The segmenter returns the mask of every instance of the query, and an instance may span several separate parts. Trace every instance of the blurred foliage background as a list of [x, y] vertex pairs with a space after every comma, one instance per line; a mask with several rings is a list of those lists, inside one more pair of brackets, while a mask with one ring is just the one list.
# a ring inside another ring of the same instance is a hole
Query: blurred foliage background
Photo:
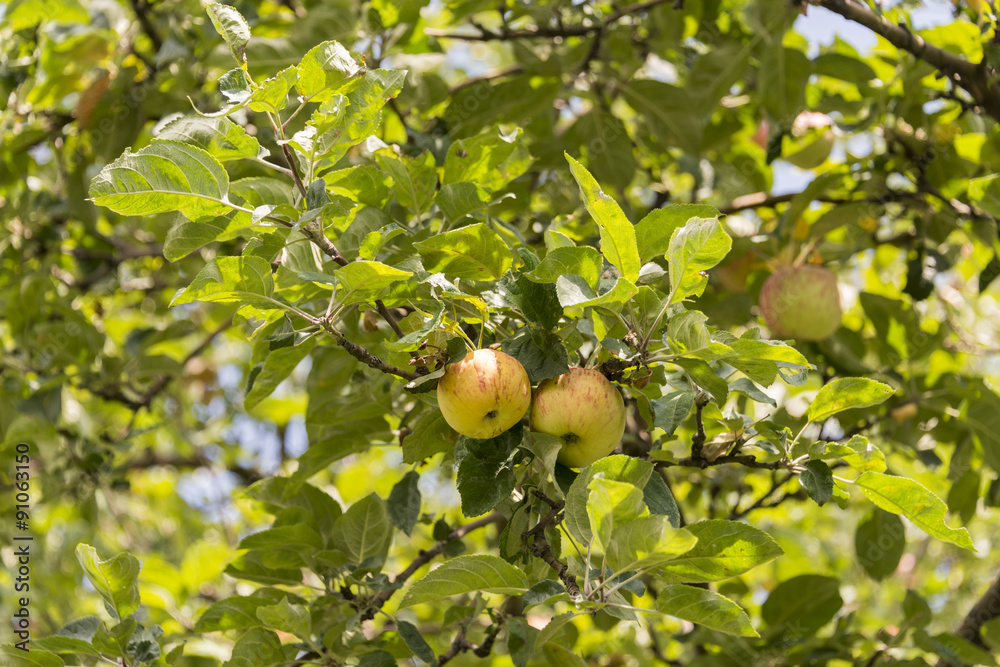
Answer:
[[[406, 156], [430, 155], [440, 168], [452, 143], [488, 132], [514, 133], [532, 159], [517, 177], [486, 184], [499, 202], [473, 215], [503, 229], [506, 242], [542, 253], [566, 239], [594, 245], [597, 235], [562, 153], [580, 159], [633, 222], [667, 204], [707, 204], [719, 211], [734, 248], [695, 303], [713, 326], [739, 333], [760, 323], [756, 297], [767, 274], [796, 258], [836, 269], [846, 309], [842, 326], [831, 339], [796, 345], [817, 369], [804, 384], [773, 387], [774, 408], [740, 399], [743, 410], [789, 426], [801, 425], [807, 400], [829, 379], [847, 375], [879, 378], [897, 389], [887, 404], [847, 413], [810, 436], [818, 441], [863, 432], [886, 453], [891, 471], [918, 480], [948, 502], [948, 524], [968, 527], [977, 553], [932, 539], [908, 523], [902, 538], [865, 504], [815, 506], [795, 482], [739, 466], [667, 470], [683, 519], [741, 518], [773, 535], [785, 555], [718, 587], [759, 617], [770, 590], [802, 573], [838, 577], [843, 603], [819, 629], [754, 645], [692, 634], [690, 625], [666, 616], [649, 627], [601, 616], [580, 618], [568, 643], [586, 664], [933, 664], [938, 659], [976, 664], [987, 655], [941, 644], [997, 577], [1000, 492], [1000, 257], [1000, 143], [995, 18], [988, 4], [745, 1], [551, 2], [285, 0], [233, 3], [253, 29], [245, 56], [256, 81], [272, 77], [324, 40], [338, 40], [375, 67], [407, 70], [405, 87], [386, 107], [376, 136]], [[166, 642], [158, 663], [184, 665], [216, 665], [230, 658], [232, 634], [195, 632], [195, 621], [215, 601], [252, 592], [258, 585], [223, 574], [243, 536], [270, 524], [272, 513], [243, 492], [256, 481], [292, 472], [323, 424], [352, 444], [348, 455], [321, 469], [311, 481], [347, 507], [374, 492], [385, 499], [405, 473], [406, 398], [386, 377], [362, 368], [329, 340], [303, 351], [250, 407], [245, 389], [269, 354], [230, 304], [168, 304], [211, 259], [240, 253], [250, 237], [238, 234], [167, 261], [178, 214], [122, 217], [87, 200], [91, 179], [127, 149], [140, 150], [174, 117], [225, 106], [219, 78], [232, 68], [231, 53], [199, 3], [185, 0], [15, 0], [0, 8], [0, 341], [0, 487], [3, 493], [2, 616], [13, 614], [13, 447], [32, 442], [32, 631], [39, 638], [86, 614], [107, 614], [74, 555], [78, 543], [93, 544], [102, 558], [127, 550], [144, 563], [139, 578], [144, 624], [162, 626]], [[435, 519], [461, 524], [451, 454], [421, 464], [422, 518], [411, 541], [399, 538], [386, 569], [396, 573], [430, 543]], [[402, 196], [372, 188], [372, 219], [349, 218], [336, 233], [340, 251], [351, 258], [371, 228], [420, 220]], [[695, 427], [689, 421], [670, 438], [632, 422], [622, 449], [639, 454], [661, 447], [684, 457]], [[232, 116], [279, 163], [283, 152], [265, 115], [245, 107]], [[349, 325], [352, 339], [375, 351], [390, 331], [366, 310]], [[864, 561], [853, 548], [862, 529], [897, 535], [878, 562]], [[440, 654], [452, 641], [436, 615], [416, 619], [425, 631]], [[267, 173], [251, 160], [226, 163], [231, 180]], [[467, 537], [470, 553], [496, 549], [496, 534], [487, 530]], [[369, 149], [359, 146], [337, 166], [373, 163]], [[1000, 644], [995, 623], [977, 641], [986, 649]], [[903, 633], [926, 627], [925, 642], [897, 642]], [[440, 229], [441, 214], [432, 209], [421, 223]], [[839, 34], [818, 35], [819, 24], [844, 25]], [[289, 124], [289, 135], [305, 126], [305, 112]], [[505, 650], [491, 664], [510, 664]]]

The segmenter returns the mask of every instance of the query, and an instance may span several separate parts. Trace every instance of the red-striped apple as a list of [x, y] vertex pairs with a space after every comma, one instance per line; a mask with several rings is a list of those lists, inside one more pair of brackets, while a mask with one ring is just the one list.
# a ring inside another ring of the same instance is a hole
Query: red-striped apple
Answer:
[[770, 276], [762, 286], [759, 302], [761, 312], [767, 325], [776, 336], [806, 341], [820, 341], [833, 334], [840, 326], [842, 314], [838, 284], [836, 275], [826, 268], [810, 265], [794, 267], [783, 267]]
[[544, 380], [537, 388], [532, 402], [530, 421], [533, 430], [555, 436], [563, 442], [557, 460], [568, 467], [584, 467], [611, 453], [620, 442], [625, 428], [625, 406], [620, 392], [597, 370], [574, 368], [561, 376]]
[[516, 359], [502, 352], [490, 349], [479, 349], [447, 368], [437, 387], [437, 400], [446, 422], [458, 433], [475, 439], [487, 439], [495, 437], [508, 430], [524, 417], [529, 408], [531, 399], [530, 384], [526, 371]]

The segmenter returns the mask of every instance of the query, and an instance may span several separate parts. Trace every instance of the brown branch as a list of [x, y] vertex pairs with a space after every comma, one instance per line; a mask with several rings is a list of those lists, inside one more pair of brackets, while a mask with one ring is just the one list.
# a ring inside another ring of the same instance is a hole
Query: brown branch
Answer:
[[[720, 213], [728, 215], [744, 210], [756, 208], [774, 208], [778, 205], [789, 203], [802, 193], [789, 193], [777, 195], [770, 195], [764, 192], [756, 192], [739, 196], [727, 204], [717, 207]], [[811, 200], [823, 203], [838, 204], [863, 203], [876, 205], [889, 203], [911, 198], [916, 198], [916, 193], [892, 191], [888, 191], [876, 197], [862, 198], [816, 196]]]
[[364, 621], [372, 619], [375, 614], [410, 577], [418, 570], [444, 551], [448, 543], [453, 540], [460, 539], [469, 533], [486, 526], [501, 523], [504, 519], [501, 514], [495, 512], [452, 530], [446, 538], [438, 542], [429, 549], [420, 551], [410, 565], [396, 576], [393, 581], [394, 587], [390, 589], [382, 590], [370, 600], [365, 610], [361, 613], [360, 620]]
[[705, 468], [733, 463], [739, 464], [749, 468], [777, 470], [787, 467], [787, 461], [775, 461], [771, 462], [759, 461], [751, 454], [728, 454], [712, 460], [704, 458], [687, 457], [674, 461], [653, 461], [656, 466], [661, 468], [676, 467]]
[[[132, 470], [140, 470], [155, 467], [171, 467], [181, 469], [211, 468], [216, 464], [212, 461], [199, 450], [196, 454], [189, 456], [177, 456], [171, 457], [163, 456], [147, 450], [143, 455], [132, 459], [115, 468], [115, 472], [119, 473]], [[247, 486], [263, 478], [262, 474], [254, 469], [238, 465], [221, 465], [224, 469], [237, 475]]]
[[[324, 233], [309, 229], [304, 226], [299, 229], [307, 238], [319, 247], [321, 251], [341, 266], [348, 266], [351, 262], [344, 257], [336, 247]], [[397, 336], [401, 338], [405, 335], [396, 319], [380, 299], [376, 299], [375, 303], [377, 311], [389, 325]], [[294, 225], [285, 221], [277, 220], [283, 224], [290, 227]]]
[[794, 477], [793, 472], [781, 477], [775, 472], [772, 476], [772, 481], [771, 488], [760, 497], [752, 504], [741, 511], [735, 506], [726, 519], [733, 520], [741, 518], [752, 511], [756, 509], [775, 506], [795, 495], [786, 493], [781, 497], [771, 503], [767, 503], [777, 492], [784, 485]]
[[464, 626], [459, 632], [450, 646], [448, 652], [439, 656], [437, 664], [440, 667], [453, 659], [463, 652], [470, 651], [476, 656], [480, 658], [484, 658], [489, 656], [496, 639], [504, 625], [502, 615], [491, 626], [482, 644], [478, 646], [469, 642], [466, 638]]
[[499, 31], [490, 30], [477, 23], [471, 22], [479, 33], [455, 33], [434, 29], [425, 29], [425, 34], [429, 36], [467, 41], [506, 41], [518, 39], [549, 38], [563, 38], [588, 35], [592, 33], [600, 33], [623, 18], [655, 7], [672, 0], [649, 0], [627, 6], [612, 13], [605, 20], [588, 25], [546, 27], [540, 26], [523, 30], [511, 30], [504, 25]]
[[696, 433], [692, 438], [691, 451], [691, 459], [696, 462], [707, 462], [703, 452], [703, 447], [706, 440], [706, 435], [703, 417], [703, 408], [708, 402], [708, 396], [699, 391], [695, 399], [696, 415], [695, 413]]
[[544, 531], [548, 526], [561, 520], [560, 507], [553, 507], [539, 522], [535, 527], [523, 534], [524, 541], [529, 544], [530, 553], [546, 562], [557, 574], [564, 585], [572, 600], [582, 600], [583, 596], [575, 579], [568, 571], [568, 566], [557, 559], [553, 553], [550, 546], [544, 536]]
[[981, 647], [987, 648], [980, 634], [980, 629], [984, 624], [1000, 615], [1000, 577], [998, 577], [980, 599], [976, 602], [962, 621], [957, 631], [960, 637]]
[[[287, 144], [282, 144], [281, 148], [291, 171], [293, 179], [303, 198], [306, 197], [306, 189], [300, 175], [297, 164]], [[276, 132], [278, 129], [276, 126]]]
[[[120, 387], [110, 388], [96, 388], [76, 385], [81, 388], [96, 396], [119, 403], [136, 412], [144, 408], [148, 409], [154, 399], [167, 385], [174, 377], [169, 375], [159, 375], [153, 382], [150, 387], [137, 398], [132, 398], [125, 394]], [[231, 316], [221, 324], [196, 346], [181, 362], [181, 367], [185, 366], [208, 348], [215, 338], [232, 325], [233, 320]]]
[[130, 4], [136, 16], [143, 31], [150, 39], [154, 47], [155, 52], [158, 53], [163, 45], [163, 41], [157, 32], [154, 25], [149, 16], [150, 6], [146, 0], [130, 0]]
[[898, 48], [933, 66], [948, 76], [970, 94], [975, 101], [994, 119], [1000, 121], [1000, 89], [991, 83], [990, 74], [984, 64], [976, 64], [929, 43], [903, 26], [892, 23], [872, 11], [866, 6], [854, 0], [809, 0], [813, 4], [821, 6], [869, 29], [884, 38]]
[[336, 342], [355, 358], [369, 366], [384, 373], [395, 375], [408, 380], [412, 380], [420, 377], [415, 373], [404, 370], [389, 364], [359, 345], [349, 340], [333, 326], [329, 319], [323, 319], [322, 324], [323, 328], [334, 338]]
[[[231, 326], [233, 322], [233, 317], [231, 316], [221, 324], [213, 331], [195, 348], [186, 356], [182, 362], [182, 367], [186, 366], [189, 362], [201, 354], [214, 340], [219, 335]], [[148, 408], [153, 400], [166, 386], [172, 378], [172, 376], [166, 375], [161, 375], [147, 390], [139, 400], [140, 406]]]

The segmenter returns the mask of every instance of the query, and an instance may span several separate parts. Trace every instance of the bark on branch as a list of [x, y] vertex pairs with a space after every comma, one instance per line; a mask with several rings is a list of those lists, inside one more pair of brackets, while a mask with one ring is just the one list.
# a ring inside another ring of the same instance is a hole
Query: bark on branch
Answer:
[[444, 551], [447, 545], [451, 540], [460, 539], [471, 532], [489, 525], [501, 523], [504, 519], [500, 513], [492, 513], [452, 530], [446, 538], [438, 542], [429, 549], [420, 551], [418, 555], [407, 568], [398, 574], [393, 581], [395, 588], [382, 590], [372, 598], [360, 616], [361, 621], [371, 620], [377, 612], [408, 579], [418, 570]]
[[1000, 90], [990, 82], [990, 74], [984, 63], [973, 63], [955, 54], [928, 43], [905, 27], [892, 23], [872, 11], [866, 6], [854, 0], [810, 0], [811, 4], [821, 6], [869, 29], [881, 36], [898, 48], [909, 53], [935, 67], [968, 92], [980, 107], [990, 116], [1000, 122]]
[[539, 522], [536, 526], [524, 534], [524, 539], [527, 544], [530, 553], [546, 562], [557, 574], [559, 578], [563, 583], [572, 600], [582, 600], [584, 597], [575, 578], [569, 573], [567, 564], [563, 563], [556, 558], [544, 536], [545, 529], [551, 524], [557, 523], [561, 518], [561, 504], [553, 507]]

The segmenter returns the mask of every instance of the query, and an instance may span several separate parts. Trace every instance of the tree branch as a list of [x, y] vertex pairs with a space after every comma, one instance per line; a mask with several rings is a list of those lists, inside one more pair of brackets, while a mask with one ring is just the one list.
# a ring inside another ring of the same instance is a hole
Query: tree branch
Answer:
[[870, 10], [867, 6], [853, 0], [809, 0], [812, 4], [821, 6], [869, 29], [883, 37], [898, 48], [933, 66], [948, 76], [970, 94], [975, 101], [994, 119], [1000, 121], [1000, 90], [990, 82], [989, 74], [984, 64], [976, 64], [929, 43], [903, 26], [894, 24]]
[[386, 362], [359, 345], [349, 340], [333, 326], [329, 319], [322, 319], [322, 326], [335, 340], [338, 344], [354, 357], [374, 369], [409, 380], [415, 379], [419, 376], [415, 373], [401, 369]]
[[561, 520], [561, 506], [557, 503], [539, 522], [535, 527], [525, 532], [523, 537], [528, 546], [530, 553], [546, 562], [558, 574], [572, 600], [583, 600], [583, 595], [575, 579], [568, 571], [568, 566], [557, 559], [553, 553], [550, 546], [544, 536], [544, 531], [548, 526]]
[[482, 644], [478, 646], [469, 642], [466, 638], [464, 626], [459, 632], [453, 641], [448, 652], [438, 657], [438, 667], [440, 667], [453, 659], [463, 652], [470, 651], [476, 656], [480, 658], [484, 658], [489, 656], [496, 639], [503, 627], [503, 618], [501, 615], [490, 627]]
[[[174, 377], [169, 375], [159, 375], [145, 392], [135, 399], [128, 396], [118, 386], [113, 389], [101, 388], [94, 388], [80, 385], [76, 385], [96, 396], [122, 404], [136, 412], [143, 408], [149, 408], [153, 400], [167, 385]], [[205, 338], [181, 361], [182, 368], [206, 350], [215, 338], [231, 326], [234, 318], [230, 317], [216, 328]]]
[[676, 467], [704, 468], [733, 463], [739, 464], [749, 468], [760, 469], [778, 470], [787, 467], [787, 461], [775, 461], [771, 462], [759, 461], [751, 454], [728, 454], [712, 460], [704, 458], [687, 457], [674, 461], [653, 461], [654, 465], [661, 468]]
[[960, 637], [981, 647], [985, 648], [985, 644], [980, 634], [980, 629], [984, 624], [1000, 615], [1000, 577], [998, 577], [980, 599], [976, 602], [962, 621], [957, 631]]
[[452, 530], [446, 538], [438, 542], [427, 550], [421, 550], [411, 564], [393, 579], [394, 588], [383, 590], [371, 598], [366, 609], [361, 613], [360, 620], [364, 621], [372, 619], [375, 614], [414, 573], [444, 551], [449, 541], [462, 538], [469, 533], [486, 526], [499, 523], [504, 520], [502, 515], [495, 512]]
[[149, 16], [150, 4], [145, 0], [130, 0], [130, 4], [135, 14], [144, 33], [148, 36], [154, 47], [155, 52], [158, 53], [162, 47], [163, 41], [157, 32], [154, 25]]
[[434, 29], [425, 29], [425, 34], [433, 37], [453, 39], [468, 41], [506, 41], [518, 39], [549, 38], [562, 38], [588, 35], [592, 33], [600, 33], [624, 17], [636, 14], [673, 0], [648, 0], [624, 7], [610, 14], [607, 19], [588, 25], [546, 27], [540, 26], [529, 29], [519, 30], [511, 30], [504, 25], [499, 31], [490, 30], [477, 23], [472, 24], [478, 30], [478, 34], [455, 33]]
[[[194, 455], [188, 456], [164, 457], [148, 450], [141, 456], [130, 460], [115, 469], [115, 472], [123, 472], [131, 470], [139, 470], [160, 466], [186, 469], [195, 468], [210, 468], [215, 464], [200, 451]], [[222, 468], [239, 476], [246, 486], [263, 478], [262, 474], [254, 469], [236, 465], [227, 466], [223, 465]]]

